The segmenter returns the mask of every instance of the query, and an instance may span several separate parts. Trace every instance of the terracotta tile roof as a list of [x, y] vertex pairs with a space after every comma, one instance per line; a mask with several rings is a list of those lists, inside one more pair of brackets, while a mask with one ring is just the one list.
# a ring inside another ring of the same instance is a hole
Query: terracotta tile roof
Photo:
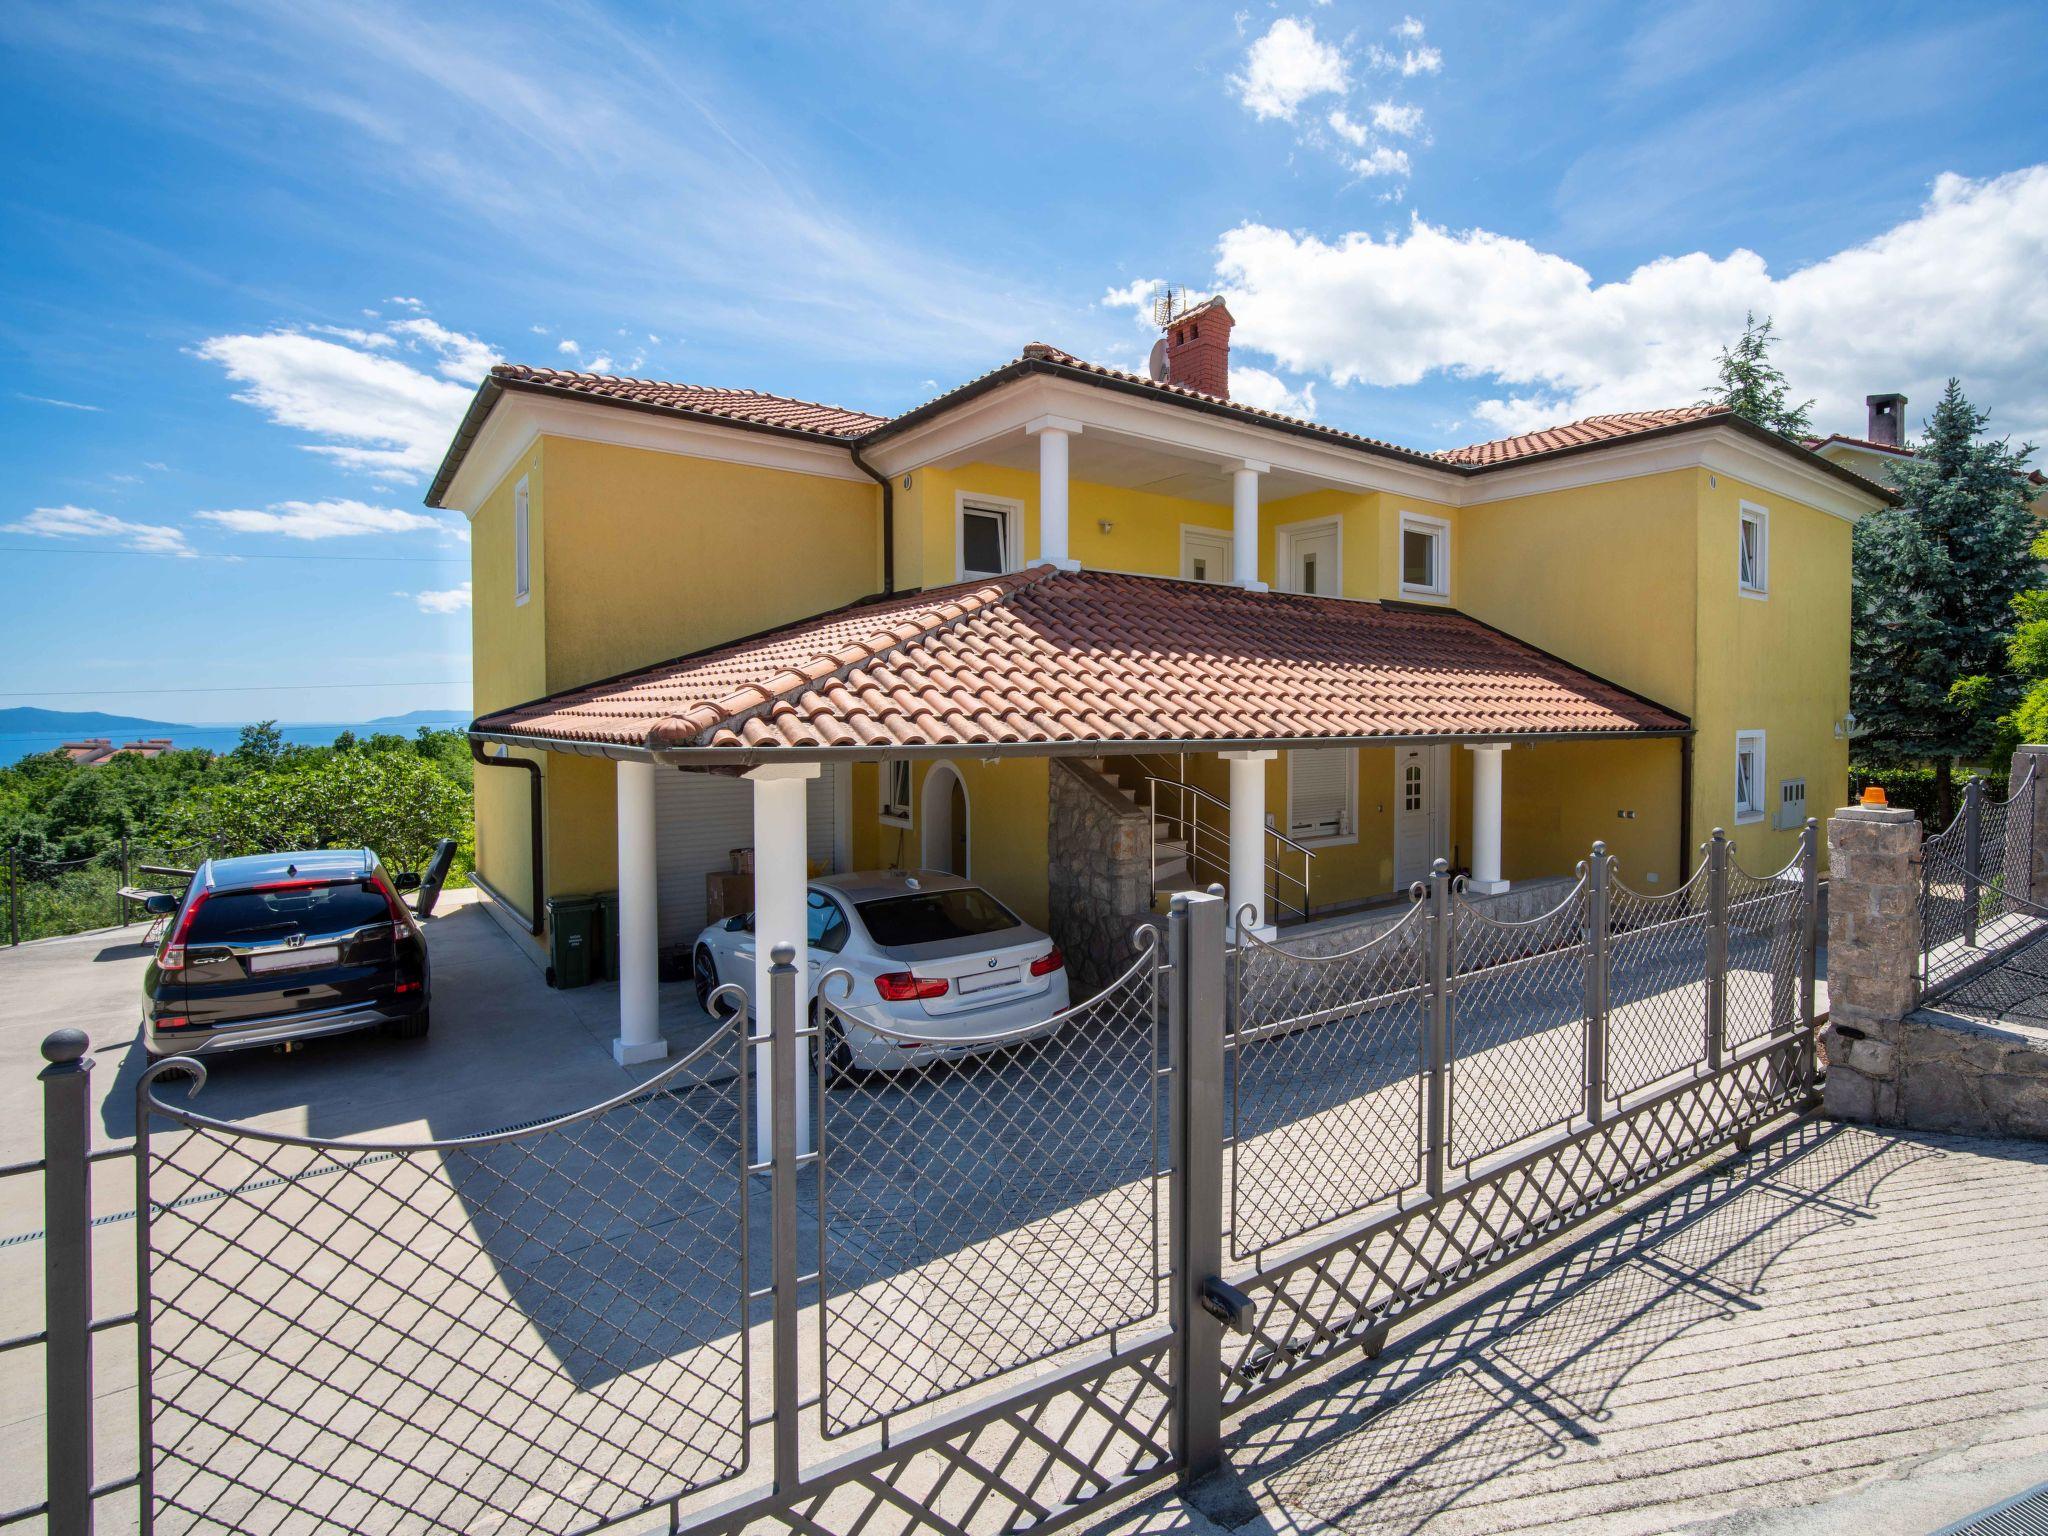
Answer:
[[1832, 434], [1824, 438], [1807, 437], [1801, 440], [1804, 446], [1816, 452], [1831, 445], [1841, 444], [1869, 451], [1896, 456], [1913, 457], [1913, 450], [1897, 445], [1882, 443], [1846, 434]]
[[884, 423], [887, 417], [745, 389], [712, 387], [508, 364], [495, 366], [490, 375], [501, 382], [537, 385], [606, 400], [653, 406], [791, 429], [837, 439], [856, 439]]
[[740, 750], [1158, 742], [1276, 741], [1681, 732], [1687, 720], [1455, 611], [1270, 593], [1175, 580], [1044, 569], [843, 609], [758, 637], [479, 718], [476, 732], [622, 746]]
[[1442, 451], [1434, 456], [1449, 463], [1472, 466], [1499, 464], [1557, 450], [1605, 442], [1708, 417], [1733, 414], [1723, 405], [1697, 405], [1685, 407], [1598, 415], [1564, 424], [1474, 445]]

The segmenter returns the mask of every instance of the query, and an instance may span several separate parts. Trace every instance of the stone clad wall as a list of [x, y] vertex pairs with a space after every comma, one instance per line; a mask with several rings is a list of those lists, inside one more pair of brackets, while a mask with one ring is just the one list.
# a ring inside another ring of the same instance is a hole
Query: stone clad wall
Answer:
[[[1915, 978], [1922, 936], [1919, 909], [1922, 827], [1910, 811], [1856, 806], [1839, 811], [1829, 822], [1828, 987], [1826, 1111], [1836, 1118], [1928, 1130], [2048, 1137], [2048, 1032], [2022, 1024], [1994, 1023], [1943, 1012], [1939, 1003], [1916, 1009]], [[2034, 871], [2043, 871], [2048, 815], [2034, 826]]]
[[1066, 955], [1073, 999], [1078, 1002], [1098, 991], [1125, 968], [1134, 956], [1131, 931], [1151, 913], [1151, 840], [1148, 814], [1085, 764], [1057, 758], [1050, 763], [1048, 809], [1048, 904], [1050, 933]]

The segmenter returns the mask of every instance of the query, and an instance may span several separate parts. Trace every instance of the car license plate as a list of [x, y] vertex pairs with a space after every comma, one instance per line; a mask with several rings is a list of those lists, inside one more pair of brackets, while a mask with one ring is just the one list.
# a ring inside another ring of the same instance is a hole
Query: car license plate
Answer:
[[253, 973], [307, 968], [331, 964], [338, 959], [338, 946], [329, 945], [292, 949], [283, 949], [253, 954], [247, 957], [248, 968]]
[[1021, 978], [1021, 967], [1013, 966], [991, 971], [960, 976], [957, 981], [957, 990], [963, 995], [994, 987], [1015, 984]]

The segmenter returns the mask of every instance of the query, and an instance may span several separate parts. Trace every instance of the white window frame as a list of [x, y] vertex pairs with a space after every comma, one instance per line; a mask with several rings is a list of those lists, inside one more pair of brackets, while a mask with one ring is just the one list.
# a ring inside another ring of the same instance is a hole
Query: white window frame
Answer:
[[[1739, 592], [1742, 596], [1758, 599], [1767, 598], [1769, 569], [1769, 511], [1767, 507], [1745, 500], [1738, 503], [1737, 575]], [[1743, 571], [1744, 531], [1752, 523], [1757, 529], [1757, 568], [1754, 582]]]
[[[1024, 503], [1016, 499], [959, 491], [956, 496], [955, 540], [956, 560], [956, 579], [963, 581], [988, 576], [1014, 573], [1022, 568], [1022, 530], [1024, 519]], [[964, 520], [969, 509], [986, 513], [1001, 513], [1004, 519], [1003, 548], [1004, 571], [995, 573], [969, 572], [965, 564]]]
[[[1203, 580], [1207, 584], [1229, 584], [1234, 581], [1234, 570], [1227, 569], [1234, 565], [1234, 545], [1231, 529], [1182, 523], [1180, 527], [1181, 580]], [[1191, 561], [1198, 553], [1211, 559], [1219, 555], [1226, 574], [1199, 579], [1191, 573]]]
[[1343, 595], [1343, 519], [1340, 514], [1278, 525], [1276, 531], [1277, 576], [1286, 591], [1295, 592], [1296, 539], [1302, 536], [1313, 536], [1327, 532], [1335, 534], [1334, 579], [1329, 588], [1314, 595], [1336, 598]]
[[[1447, 602], [1451, 595], [1451, 524], [1447, 519], [1403, 510], [1399, 516], [1399, 533], [1395, 554], [1400, 593], [1403, 597]], [[1407, 581], [1405, 573], [1405, 539], [1411, 530], [1431, 536], [1435, 542], [1433, 569], [1436, 580], [1430, 584], [1413, 584]]]
[[[1762, 730], [1741, 730], [1736, 735], [1736, 754], [1734, 819], [1737, 824], [1749, 824], [1764, 821], [1769, 813], [1766, 797], [1766, 786], [1769, 782], [1768, 771], [1766, 732]], [[1754, 752], [1754, 764], [1750, 786], [1753, 802], [1746, 807], [1741, 796], [1741, 760], [1744, 752]]]
[[[908, 758], [883, 759], [878, 765], [878, 819], [882, 825], [908, 829], [912, 824], [915, 785], [912, 764]], [[891, 789], [900, 774], [902, 797], [899, 803], [892, 800]]]
[[515, 484], [513, 498], [514, 606], [526, 605], [531, 595], [531, 541], [529, 476], [522, 475]]
[[[1358, 797], [1358, 752], [1353, 746], [1290, 750], [1287, 754], [1288, 801], [1286, 809], [1287, 829], [1285, 834], [1290, 841], [1312, 848], [1353, 845], [1357, 843], [1359, 834]], [[1344, 752], [1346, 772], [1346, 800], [1344, 821], [1347, 831], [1325, 836], [1304, 836], [1295, 831], [1294, 805], [1295, 799], [1295, 767], [1300, 751], [1319, 751], [1332, 750]]]

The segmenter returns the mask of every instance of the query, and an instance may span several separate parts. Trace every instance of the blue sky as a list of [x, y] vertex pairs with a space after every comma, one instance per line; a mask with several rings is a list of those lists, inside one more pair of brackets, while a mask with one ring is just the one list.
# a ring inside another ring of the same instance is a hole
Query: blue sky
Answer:
[[1394, 4], [909, 6], [190, 4], [11, 3], [0, 17], [0, 108], [8, 160], [1, 273], [0, 705], [109, 709], [175, 720], [346, 719], [468, 702], [467, 553], [460, 519], [422, 506], [431, 467], [478, 374], [493, 357], [766, 389], [891, 412], [1043, 341], [1135, 366], [1149, 343], [1137, 310], [1159, 280], [1232, 296], [1239, 395], [1425, 449], [1478, 440], [1591, 411], [1692, 401], [1747, 307], [1777, 316], [1784, 365], [1826, 429], [1861, 431], [1864, 393], [1906, 389], [1915, 421], [1950, 371], [2015, 435], [2048, 442], [2048, 16], [2040, 6]]

